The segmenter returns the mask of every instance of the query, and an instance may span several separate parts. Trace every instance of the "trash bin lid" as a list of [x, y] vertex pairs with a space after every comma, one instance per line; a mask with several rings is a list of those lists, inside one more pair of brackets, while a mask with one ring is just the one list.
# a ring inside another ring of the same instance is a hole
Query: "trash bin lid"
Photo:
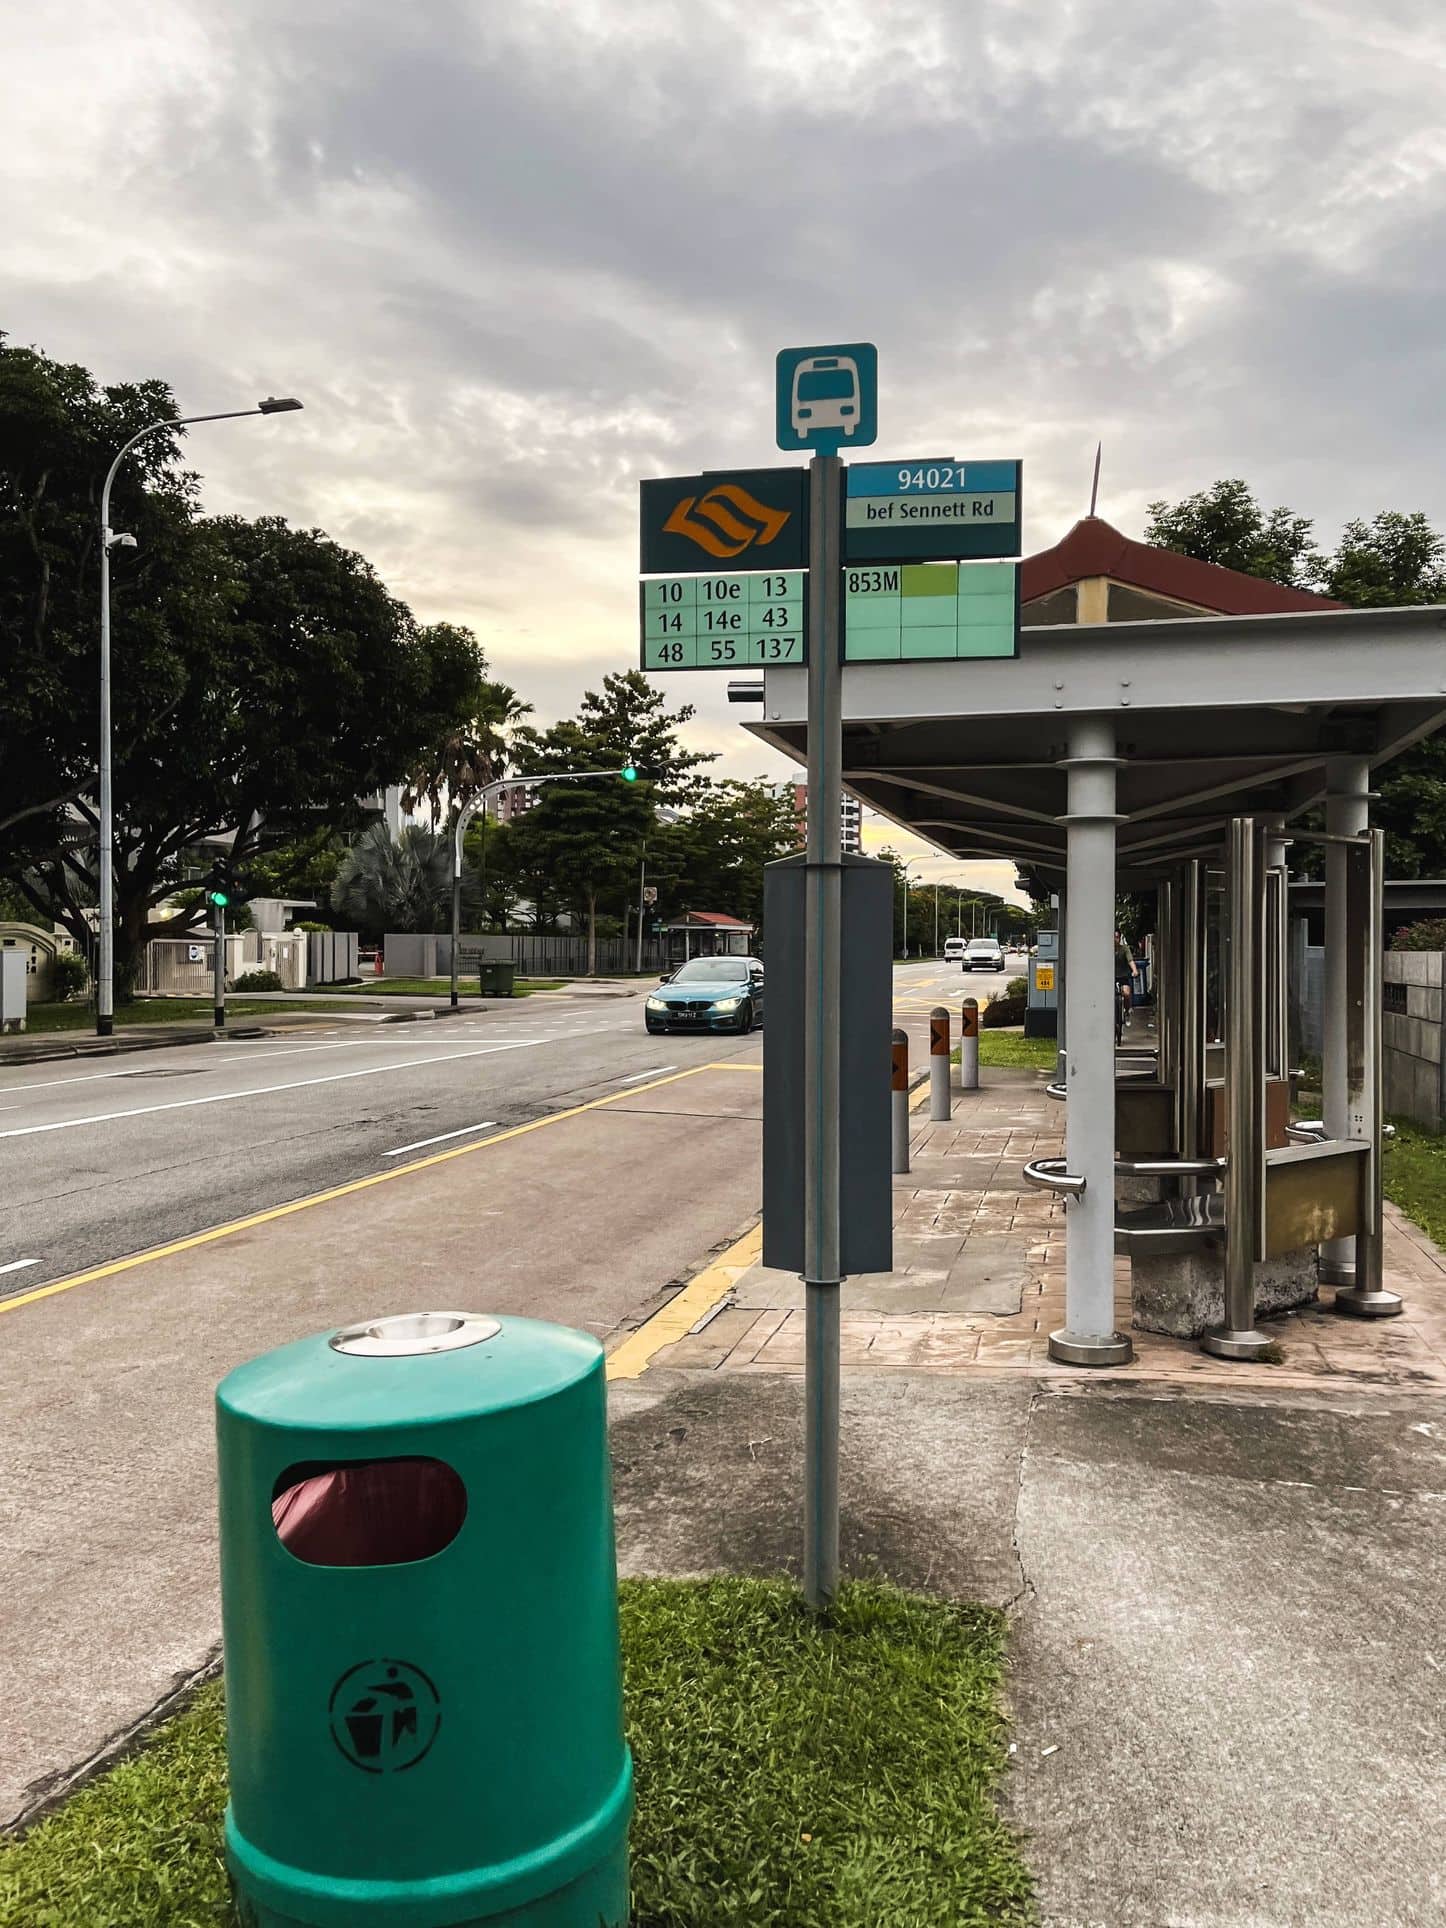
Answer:
[[391, 1358], [430, 1354], [469, 1346], [496, 1337], [502, 1330], [499, 1320], [482, 1315], [447, 1312], [392, 1315], [342, 1329], [332, 1335], [328, 1343], [337, 1351], [360, 1357]]
[[602, 1369], [603, 1347], [590, 1333], [530, 1318], [448, 1312], [395, 1315], [361, 1322], [296, 1341], [236, 1367], [221, 1383], [216, 1398], [225, 1409], [259, 1423], [320, 1432], [408, 1428], [508, 1409], [550, 1398]]

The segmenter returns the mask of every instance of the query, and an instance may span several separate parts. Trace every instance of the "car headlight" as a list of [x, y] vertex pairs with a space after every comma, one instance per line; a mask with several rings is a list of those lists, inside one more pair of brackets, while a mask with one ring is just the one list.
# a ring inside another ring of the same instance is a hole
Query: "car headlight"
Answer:
[[664, 1012], [668, 1009], [667, 1001], [657, 996], [649, 996], [646, 1001], [646, 1010], [650, 1012]]
[[736, 995], [731, 997], [715, 1000], [712, 1008], [716, 1013], [729, 1013], [737, 1010], [743, 1001], [741, 995]]

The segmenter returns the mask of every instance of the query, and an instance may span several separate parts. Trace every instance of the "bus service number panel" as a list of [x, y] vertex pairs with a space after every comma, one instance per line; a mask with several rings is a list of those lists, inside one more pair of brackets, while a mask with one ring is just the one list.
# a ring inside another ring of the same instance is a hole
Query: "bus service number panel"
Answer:
[[805, 572], [796, 570], [763, 574], [692, 576], [644, 580], [640, 585], [642, 651], [641, 666], [645, 671], [712, 669], [804, 663]]
[[970, 563], [952, 562], [849, 567], [844, 570], [844, 661], [850, 662], [1011, 657], [1017, 653], [1018, 617], [1018, 566], [1010, 560]]

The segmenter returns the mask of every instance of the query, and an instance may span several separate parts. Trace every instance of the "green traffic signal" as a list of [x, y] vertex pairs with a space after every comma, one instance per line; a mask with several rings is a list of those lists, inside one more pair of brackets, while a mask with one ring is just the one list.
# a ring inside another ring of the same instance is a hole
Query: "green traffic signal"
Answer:
[[623, 781], [631, 783], [636, 781], [639, 773], [634, 763], [630, 760], [622, 766], [621, 773]]
[[205, 901], [214, 906], [222, 908], [226, 907], [230, 901], [226, 892], [218, 889], [210, 889], [205, 894]]

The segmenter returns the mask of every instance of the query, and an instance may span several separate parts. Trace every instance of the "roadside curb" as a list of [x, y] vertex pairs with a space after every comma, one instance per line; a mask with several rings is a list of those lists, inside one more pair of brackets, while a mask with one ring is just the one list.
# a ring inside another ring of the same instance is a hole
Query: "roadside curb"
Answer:
[[[63, 1044], [59, 1041], [38, 1051], [12, 1052], [0, 1049], [0, 1070], [62, 1060], [102, 1058], [151, 1050], [167, 1049], [229, 1039], [255, 1040], [275, 1036], [284, 1036], [302, 1025], [289, 1021], [281, 1024], [247, 1023], [218, 1029], [211, 1027], [178, 1035], [100, 1040], [90, 1038], [84, 1043]], [[316, 1012], [303, 1022], [322, 1023], [341, 1014]]]
[[607, 1381], [636, 1379], [645, 1373], [658, 1351], [688, 1335], [696, 1325], [724, 1303], [741, 1278], [760, 1261], [762, 1246], [761, 1218], [682, 1287], [671, 1300], [635, 1329], [606, 1357]]

